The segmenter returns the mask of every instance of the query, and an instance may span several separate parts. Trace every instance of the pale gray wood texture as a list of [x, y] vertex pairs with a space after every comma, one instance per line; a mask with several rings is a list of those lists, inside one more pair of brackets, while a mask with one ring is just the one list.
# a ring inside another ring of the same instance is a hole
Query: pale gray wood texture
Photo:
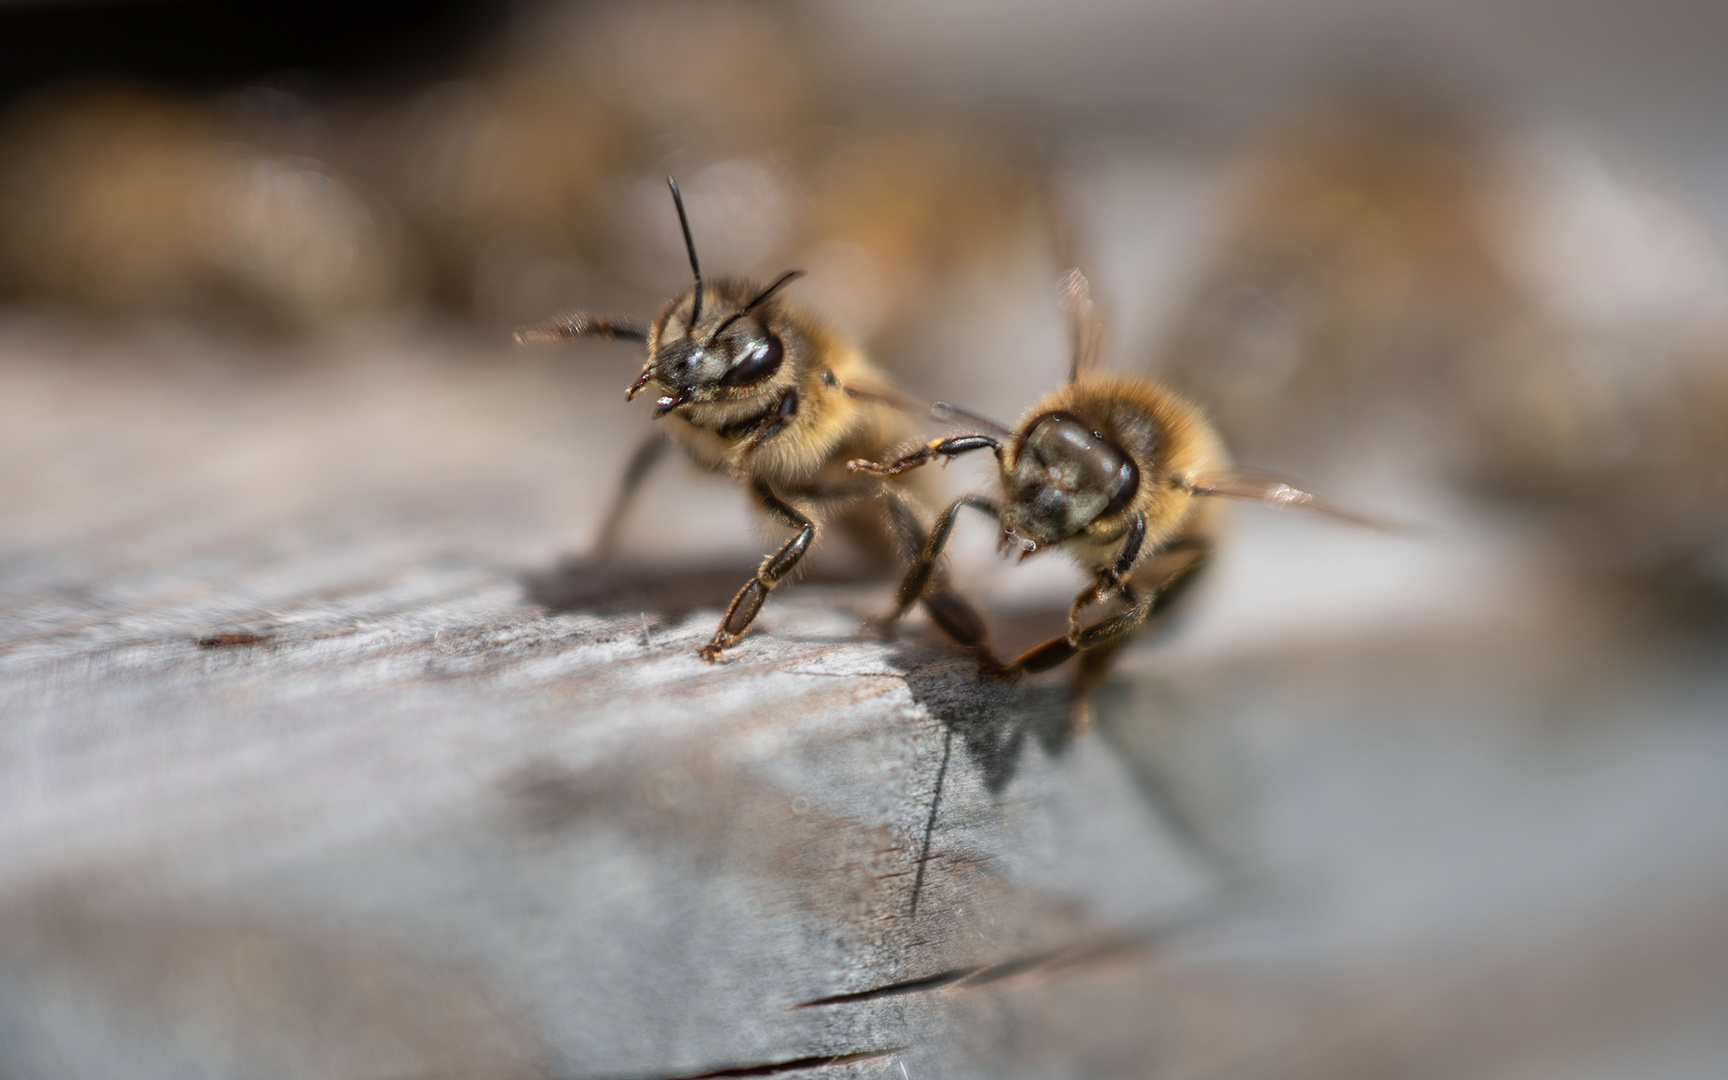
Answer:
[[[859, 620], [886, 602], [886, 584], [845, 579], [845, 551], [830, 545], [814, 579], [777, 594], [756, 631], [717, 667], [693, 657], [759, 551], [734, 492], [675, 471], [653, 482], [624, 568], [600, 573], [572, 564], [644, 420], [622, 408], [616, 370], [387, 326], [277, 349], [141, 327], [107, 334], [14, 319], [0, 350], [0, 1077], [36, 1077], [1074, 1077], [1701, 1076], [1728, 1058], [1728, 745], [1719, 666], [1642, 649], [1527, 579], [1532, 562], [1414, 563], [1453, 606], [1420, 591], [1303, 634], [1254, 621], [1295, 568], [1344, 594], [1371, 569], [1362, 538], [1313, 539], [1298, 522], [1244, 523], [1208, 609], [1167, 640], [1136, 649], [1101, 699], [1100, 731], [1071, 738], [1058, 682], [991, 688], [917, 625], [893, 645], [860, 636]], [[1060, 618], [1061, 583], [994, 612], [1022, 638]], [[1517, 602], [1480, 606], [1513, 578], [1531, 586]]]

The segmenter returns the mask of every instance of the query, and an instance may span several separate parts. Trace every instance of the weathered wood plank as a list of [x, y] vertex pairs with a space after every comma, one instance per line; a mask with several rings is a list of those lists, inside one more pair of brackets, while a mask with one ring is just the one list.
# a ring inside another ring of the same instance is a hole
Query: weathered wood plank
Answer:
[[[606, 374], [395, 335], [326, 343], [331, 356], [239, 364], [197, 339], [118, 344], [17, 323], [0, 351], [0, 495], [9, 509], [0, 543], [0, 1071], [9, 1076], [664, 1077], [709, 1075], [1226, 1077], [1436, 1075], [1566, 1061], [1604, 1036], [1637, 1049], [1678, 1019], [1723, 1008], [1728, 849], [1720, 670], [1649, 658], [1552, 603], [1513, 621], [1489, 607], [1458, 633], [1458, 592], [1397, 625], [1221, 649], [1219, 627], [1134, 653], [1101, 702], [1101, 731], [1071, 738], [1057, 685], [987, 686], [917, 628], [892, 645], [858, 635], [886, 586], [846, 580], [843, 551], [766, 609], [761, 631], [715, 668], [693, 657], [757, 551], [730, 491], [666, 477], [635, 527], [635, 561], [602, 574], [569, 562], [631, 433]], [[1316, 567], [1312, 544], [1302, 556], [1342, 592], [1364, 559]], [[1649, 992], [1634, 1001], [1614, 988], [1629, 969]]]

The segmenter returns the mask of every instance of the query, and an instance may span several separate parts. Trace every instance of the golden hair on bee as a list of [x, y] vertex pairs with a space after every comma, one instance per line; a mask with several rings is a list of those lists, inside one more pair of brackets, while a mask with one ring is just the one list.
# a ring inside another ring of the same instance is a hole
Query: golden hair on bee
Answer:
[[[1161, 614], [1198, 579], [1216, 543], [1216, 497], [1254, 499], [1276, 505], [1302, 504], [1358, 522], [1366, 520], [1333, 509], [1290, 485], [1233, 472], [1220, 439], [1197, 407], [1153, 380], [1095, 374], [1101, 336], [1085, 279], [1077, 269], [1064, 278], [1059, 294], [1070, 321], [1072, 356], [1068, 383], [1040, 397], [1013, 430], [950, 404], [935, 405], [937, 415], [977, 425], [985, 431], [937, 439], [891, 462], [852, 461], [852, 471], [896, 478], [929, 462], [990, 449], [998, 461], [998, 495], [964, 495], [941, 511], [885, 622], [893, 624], [933, 581], [960, 508], [970, 507], [996, 519], [1002, 552], [1022, 558], [1053, 548], [1068, 552], [1093, 578], [1071, 605], [1068, 632], [1034, 646], [1009, 663], [992, 653], [981, 620], [972, 634], [956, 634], [948, 624], [938, 624], [952, 639], [976, 651], [984, 677], [1011, 679], [1050, 669], [1078, 656], [1073, 692], [1074, 724], [1081, 729], [1090, 723], [1089, 695], [1131, 633]], [[1083, 621], [1088, 608], [1115, 601], [1120, 609], [1093, 623]]]
[[[694, 286], [668, 301], [650, 325], [578, 312], [517, 331], [518, 342], [566, 342], [584, 338], [637, 341], [647, 347], [643, 368], [625, 393], [632, 400], [652, 385], [657, 391], [652, 415], [660, 428], [638, 449], [605, 516], [594, 558], [608, 561], [617, 550], [621, 525], [644, 480], [670, 442], [708, 470], [728, 474], [745, 487], [759, 512], [795, 534], [769, 556], [735, 597], [701, 656], [712, 662], [750, 627], [770, 592], [794, 573], [816, 542], [824, 516], [838, 511], [837, 523], [868, 552], [880, 554], [895, 546], [918, 551], [924, 543], [916, 486], [903, 484], [877, 500], [878, 485], [850, 477], [845, 462], [859, 456], [881, 456], [913, 435], [905, 403], [861, 351], [825, 325], [785, 303], [780, 292], [803, 272], [789, 270], [764, 286], [739, 279], [704, 280], [680, 191], [668, 177], [690, 263]], [[940, 623], [972, 614], [962, 600], [945, 594], [939, 575], [923, 600]]]

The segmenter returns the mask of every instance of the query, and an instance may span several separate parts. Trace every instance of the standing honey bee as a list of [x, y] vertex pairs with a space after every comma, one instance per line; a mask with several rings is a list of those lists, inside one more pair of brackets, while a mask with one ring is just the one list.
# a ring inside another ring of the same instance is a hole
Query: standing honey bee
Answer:
[[[906, 551], [921, 551], [926, 539], [915, 506], [919, 492], [904, 485], [874, 501], [880, 485], [850, 478], [845, 463], [859, 455], [883, 455], [912, 436], [906, 406], [859, 350], [816, 321], [782, 303], [777, 294], [803, 271], [787, 271], [764, 287], [732, 278], [705, 284], [677, 183], [668, 178], [690, 261], [695, 286], [668, 302], [650, 327], [625, 319], [575, 313], [517, 331], [518, 342], [565, 342], [587, 337], [640, 342], [648, 348], [645, 365], [625, 394], [629, 401], [653, 382], [661, 391], [652, 416], [666, 423], [635, 452], [604, 521], [594, 556], [604, 562], [616, 551], [620, 526], [640, 487], [670, 440], [710, 471], [725, 472], [747, 487], [754, 504], [768, 519], [795, 532], [737, 592], [701, 657], [711, 662], [748, 630], [770, 593], [793, 573], [816, 542], [824, 510], [849, 509], [838, 521], [867, 551], [879, 553], [895, 541]], [[982, 623], [966, 602], [946, 588], [940, 576], [926, 573], [919, 597], [935, 622], [960, 637], [982, 634]]]
[[[1320, 503], [1313, 495], [1279, 481], [1233, 472], [1221, 441], [1197, 407], [1152, 380], [1095, 374], [1102, 336], [1084, 276], [1076, 269], [1064, 277], [1059, 293], [1070, 321], [1072, 353], [1068, 383], [1039, 400], [1014, 430], [943, 402], [933, 406], [937, 414], [974, 423], [986, 431], [940, 438], [893, 461], [854, 460], [849, 469], [881, 477], [897, 477], [932, 462], [988, 448], [999, 463], [1000, 496], [964, 495], [940, 512], [883, 622], [891, 627], [939, 576], [938, 562], [963, 506], [994, 517], [1000, 527], [1000, 549], [1021, 558], [1056, 547], [1069, 552], [1093, 577], [1072, 603], [1067, 634], [1050, 638], [1006, 664], [992, 653], [980, 619], [971, 634], [938, 624], [953, 640], [977, 652], [982, 678], [1015, 679], [1079, 658], [1072, 694], [1074, 727], [1083, 729], [1091, 724], [1089, 697], [1132, 632], [1168, 609], [1197, 579], [1213, 551], [1219, 521], [1216, 498], [1250, 499], [1277, 506], [1304, 505], [1362, 525], [1374, 522]], [[1083, 618], [1088, 608], [1119, 599], [1123, 609], [1088, 625]]]

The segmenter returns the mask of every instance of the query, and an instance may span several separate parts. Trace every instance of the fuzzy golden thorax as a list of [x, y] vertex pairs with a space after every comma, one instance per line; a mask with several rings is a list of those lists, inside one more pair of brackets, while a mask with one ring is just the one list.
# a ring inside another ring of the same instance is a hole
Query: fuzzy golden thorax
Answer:
[[1185, 486], [1195, 476], [1225, 467], [1227, 461], [1220, 442], [1197, 408], [1155, 382], [1128, 377], [1100, 377], [1069, 384], [1045, 396], [1030, 409], [1018, 427], [1017, 437], [1004, 448], [1001, 472], [1003, 541], [1025, 552], [1064, 545], [1089, 566], [1108, 563], [1110, 546], [1123, 537], [1135, 515], [1144, 515], [1147, 528], [1142, 550], [1153, 551], [1183, 530], [1195, 512], [1195, 498]]

